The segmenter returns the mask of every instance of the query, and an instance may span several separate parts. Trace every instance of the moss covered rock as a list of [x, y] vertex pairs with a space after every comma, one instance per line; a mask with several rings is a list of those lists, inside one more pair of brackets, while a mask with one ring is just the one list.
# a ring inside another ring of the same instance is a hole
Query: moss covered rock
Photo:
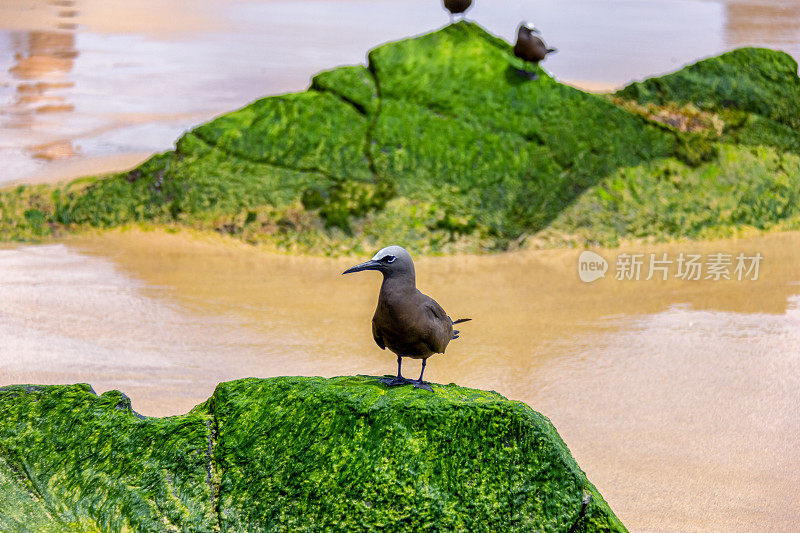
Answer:
[[674, 156], [616, 170], [582, 193], [573, 204], [565, 208], [539, 237], [558, 244], [569, 243], [614, 245], [625, 239], [667, 240], [677, 238], [695, 239], [725, 237], [752, 230], [792, 230], [800, 228], [800, 79], [797, 74], [798, 63], [785, 53], [756, 48], [743, 48], [701, 61], [668, 75], [631, 84], [614, 95], [615, 103], [673, 131], [679, 136]]
[[588, 189], [621, 172], [672, 158], [685, 167], [683, 172], [714, 163], [721, 143], [740, 146], [768, 146], [779, 152], [800, 153], [800, 83], [795, 62], [784, 53], [748, 47], [699, 62], [670, 75], [635, 83], [612, 96], [589, 94], [560, 83], [540, 70], [538, 82], [519, 78], [511, 46], [473, 23], [461, 22], [425, 35], [383, 45], [369, 52], [367, 66], [347, 66], [317, 74], [306, 92], [264, 98], [186, 133], [171, 152], [157, 155], [134, 171], [102, 179], [82, 179], [62, 187], [25, 187], [0, 192], [0, 239], [41, 239], [63, 228], [112, 227], [135, 223], [185, 226], [222, 232], [254, 243], [265, 242], [283, 249], [333, 254], [371, 250], [385, 242], [399, 242], [422, 253], [508, 249], [552, 225]]
[[[797, 62], [786, 53], [760, 48], [741, 48], [697, 62], [671, 74], [633, 83], [616, 93], [616, 98], [659, 108], [681, 105], [711, 114], [720, 128], [713, 137], [724, 142], [755, 146], [771, 146], [781, 151], [790, 151], [800, 155], [800, 81]], [[673, 115], [679, 117], [687, 113], [679, 111]]]
[[207, 531], [216, 523], [213, 504], [215, 493], [211, 478], [209, 417], [202, 412], [161, 419], [139, 417], [132, 411], [130, 400], [116, 390], [97, 396], [87, 384], [70, 386], [13, 386], [0, 388], [0, 531], [119, 531], [127, 529], [146, 531], [180, 530]]
[[567, 234], [573, 242], [614, 245], [622, 238], [633, 239], [711, 238], [730, 237], [743, 230], [800, 229], [800, 157], [789, 153], [782, 153], [768, 147], [745, 147], [720, 144], [710, 161], [694, 169], [673, 158], [653, 161], [640, 166], [621, 169], [588, 190], [561, 214], [541, 236], [558, 239]]
[[674, 73], [633, 83], [618, 92], [618, 96], [636, 100], [640, 103], [692, 103], [704, 110], [717, 111], [732, 109], [754, 113], [795, 129], [800, 129], [800, 82], [797, 62], [786, 53], [760, 48], [741, 48], [690, 65]]
[[160, 419], [136, 416], [127, 398], [116, 390], [97, 397], [88, 385], [60, 386], [13, 386], [0, 389], [0, 528], [4, 531], [158, 531], [175, 530], [186, 531], [363, 531], [386, 530], [433, 531], [622, 531], [626, 530], [577, 465], [549, 420], [522, 403], [510, 401], [496, 393], [434, 384], [434, 394], [409, 387], [388, 389], [373, 378], [363, 377], [248, 379], [220, 384], [211, 398], [188, 414]]

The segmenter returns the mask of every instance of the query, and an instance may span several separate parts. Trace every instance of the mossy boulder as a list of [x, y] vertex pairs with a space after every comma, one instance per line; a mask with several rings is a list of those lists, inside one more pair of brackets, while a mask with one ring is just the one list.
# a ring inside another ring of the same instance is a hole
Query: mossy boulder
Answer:
[[800, 155], [800, 81], [797, 61], [786, 53], [767, 49], [746, 47], [734, 50], [715, 57], [704, 59], [670, 74], [630, 84], [615, 94], [617, 98], [645, 105], [659, 107], [681, 105], [714, 115], [722, 129], [713, 137], [728, 143], [755, 146], [771, 146], [781, 151], [790, 151]]
[[[82, 179], [61, 187], [39, 186], [0, 191], [0, 239], [41, 239], [65, 229], [136, 224], [182, 226], [212, 230], [255, 243], [267, 243], [282, 249], [331, 254], [367, 252], [388, 242], [400, 243], [421, 253], [500, 250], [515, 247], [542, 230], [548, 230], [583, 193], [613, 176], [673, 158], [688, 171], [714, 164], [721, 144], [771, 148], [800, 155], [800, 86], [796, 62], [784, 53], [749, 47], [698, 62], [672, 74], [635, 83], [613, 95], [592, 95], [560, 83], [539, 68], [539, 81], [520, 79], [510, 44], [490, 34], [474, 23], [460, 22], [428, 34], [380, 46], [369, 52], [367, 65], [342, 67], [317, 74], [306, 92], [264, 98], [192, 130], [179, 139], [174, 151], [157, 155], [133, 171], [102, 179]], [[764, 225], [776, 222], [768, 212]]]
[[768, 147], [748, 147], [720, 144], [710, 161], [697, 168], [692, 168], [673, 158], [663, 159], [619, 170], [586, 191], [575, 203], [564, 210], [541, 236], [545, 238], [566, 235], [577, 242], [616, 245], [621, 238], [668, 240], [674, 238], [700, 239], [730, 237], [745, 230], [800, 230], [800, 156], [780, 152]]
[[737, 110], [756, 114], [795, 129], [800, 129], [800, 81], [797, 62], [786, 53], [760, 48], [747, 47], [734, 50], [718, 56], [699, 61], [671, 74], [633, 83], [618, 92], [618, 96], [635, 100], [640, 103], [691, 103], [704, 110], [711, 111]]
[[679, 140], [674, 156], [616, 170], [582, 193], [575, 202], [565, 208], [539, 237], [556, 243], [617, 245], [621, 239], [668, 240], [678, 238], [700, 239], [726, 237], [753, 230], [794, 230], [800, 228], [800, 81], [797, 62], [786, 53], [757, 48], [742, 48], [692, 64], [674, 73], [632, 84], [613, 95], [616, 103], [676, 132]]
[[206, 531], [215, 521], [213, 501], [215, 492], [210, 479], [210, 425], [207, 415], [202, 412], [161, 419], [139, 417], [132, 411], [130, 400], [117, 390], [97, 396], [87, 384], [69, 386], [13, 386], [0, 388], [0, 531], [119, 531], [127, 529], [150, 531], [171, 530]]
[[15, 386], [0, 388], [0, 528], [4, 531], [277, 531], [364, 531], [387, 530], [430, 531], [626, 531], [582, 471], [548, 419], [522, 403], [508, 400], [496, 393], [434, 384], [434, 394], [409, 387], [387, 389], [374, 378], [362, 377], [248, 379], [220, 384], [210, 399], [185, 415], [162, 418], [141, 417], [131, 410], [130, 400], [116, 390], [97, 396], [88, 385], [58, 386]]

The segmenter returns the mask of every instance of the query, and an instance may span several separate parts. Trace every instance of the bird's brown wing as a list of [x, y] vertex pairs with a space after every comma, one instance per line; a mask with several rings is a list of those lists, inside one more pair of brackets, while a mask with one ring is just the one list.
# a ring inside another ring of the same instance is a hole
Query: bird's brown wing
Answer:
[[544, 60], [548, 52], [547, 46], [541, 38], [534, 36], [533, 41], [532, 52], [535, 57], [536, 61]]
[[433, 318], [433, 326], [430, 331], [425, 340], [426, 345], [435, 353], [444, 353], [446, 347], [453, 335], [452, 321], [441, 306], [434, 300], [426, 295], [422, 295], [425, 299], [423, 304]]
[[386, 347], [384, 342], [383, 337], [380, 331], [376, 325], [373, 319], [372, 326], [372, 331], [373, 337], [376, 343], [380, 348], [385, 350]]
[[424, 305], [428, 310], [436, 319], [443, 320], [449, 320], [448, 316], [444, 310], [436, 301], [429, 297], [423, 294], [424, 300]]

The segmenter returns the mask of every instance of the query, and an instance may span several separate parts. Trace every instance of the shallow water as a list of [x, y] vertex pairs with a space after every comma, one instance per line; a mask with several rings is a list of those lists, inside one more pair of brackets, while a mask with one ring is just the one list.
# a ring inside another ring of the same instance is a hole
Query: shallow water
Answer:
[[[448, 21], [437, 0], [339, 0], [197, 0], [188, 4], [175, 0], [0, 0], [0, 183], [49, 181], [130, 168], [154, 152], [170, 149], [181, 132], [216, 115], [234, 109], [266, 94], [305, 90], [313, 73], [338, 65], [363, 62], [367, 50], [383, 42], [433, 30]], [[683, 64], [736, 46], [757, 45], [781, 49], [800, 57], [800, 2], [781, 0], [706, 1], [702, 0], [510, 0], [502, 2], [477, 1], [469, 17], [510, 41], [520, 20], [534, 20], [551, 44], [560, 50], [544, 64], [559, 78], [590, 89], [605, 90], [642, 77], [674, 70]]]
[[[676, 259], [680, 253], [763, 255], [757, 280], [685, 281], [680, 279], [625, 281], [615, 280], [617, 250], [599, 251], [611, 264], [606, 277], [590, 284], [578, 280], [576, 250], [531, 251], [494, 256], [425, 258], [417, 261], [418, 286], [436, 298], [452, 316], [472, 316], [445, 356], [433, 356], [425, 374], [430, 380], [488, 389], [525, 402], [550, 417], [585, 471], [632, 531], [796, 531], [800, 525], [800, 460], [798, 456], [800, 377], [800, 232], [733, 241], [652, 246], [630, 250]], [[370, 272], [341, 277], [343, 269], [364, 258], [336, 259], [285, 257], [214, 239], [161, 233], [123, 232], [52, 245], [9, 247], [0, 251], [0, 383], [91, 383], [98, 392], [117, 387], [131, 396], [134, 409], [151, 416], [184, 412], [210, 395], [216, 382], [245, 376], [379, 374], [394, 372], [394, 358], [373, 345], [369, 326], [379, 284], [378, 274]], [[406, 375], [415, 376], [420, 364], [411, 360], [404, 365]]]

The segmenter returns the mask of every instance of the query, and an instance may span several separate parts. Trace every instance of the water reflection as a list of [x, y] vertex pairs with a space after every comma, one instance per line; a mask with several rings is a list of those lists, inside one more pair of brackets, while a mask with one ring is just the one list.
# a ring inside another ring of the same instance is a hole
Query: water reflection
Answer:
[[745, 43], [782, 48], [796, 56], [800, 48], [800, 3], [796, 2], [760, 1], [741, 1], [733, 0], [726, 4], [725, 36], [728, 44], [740, 46]]
[[[67, 90], [75, 87], [70, 75], [79, 54], [74, 33], [61, 31], [12, 32], [11, 40], [14, 56], [14, 64], [9, 70], [16, 87], [13, 103], [5, 110], [2, 126], [6, 128], [35, 130], [48, 127], [48, 123], [42, 119], [42, 115], [62, 114], [74, 111], [74, 105], [69, 101]], [[73, 142], [60, 140], [32, 146], [27, 149], [32, 157], [49, 161], [68, 158], [76, 154], [77, 150]]]
[[18, 131], [23, 130], [22, 139], [30, 133], [41, 134], [46, 142], [34, 142], [25, 147], [26, 154], [35, 160], [53, 161], [71, 158], [79, 151], [72, 140], [56, 140], [49, 137], [57, 126], [51, 121], [62, 120], [76, 109], [69, 97], [70, 90], [74, 88], [73, 70], [79, 53], [76, 41], [74, 19], [79, 13], [73, 0], [57, 0], [49, 2], [53, 9], [61, 9], [53, 17], [52, 25], [57, 31], [41, 29], [30, 31], [12, 31], [9, 36], [11, 52], [14, 56], [9, 71], [13, 97], [0, 116], [0, 127]]
[[31, 124], [28, 118], [40, 113], [71, 111], [74, 107], [68, 102], [60, 90], [73, 87], [74, 83], [68, 79], [78, 53], [75, 44], [75, 37], [72, 33], [34, 31], [12, 34], [15, 64], [9, 71], [18, 82], [15, 108], [12, 112], [14, 117], [21, 117], [17, 123], [28, 128]]
[[73, 8], [76, 3], [72, 0], [51, 0], [51, 5], [67, 8], [58, 12], [58, 16], [59, 20], [57, 24], [57, 28], [63, 30], [69, 30], [71, 31], [77, 29], [77, 24], [70, 19], [78, 16], [80, 12]]

